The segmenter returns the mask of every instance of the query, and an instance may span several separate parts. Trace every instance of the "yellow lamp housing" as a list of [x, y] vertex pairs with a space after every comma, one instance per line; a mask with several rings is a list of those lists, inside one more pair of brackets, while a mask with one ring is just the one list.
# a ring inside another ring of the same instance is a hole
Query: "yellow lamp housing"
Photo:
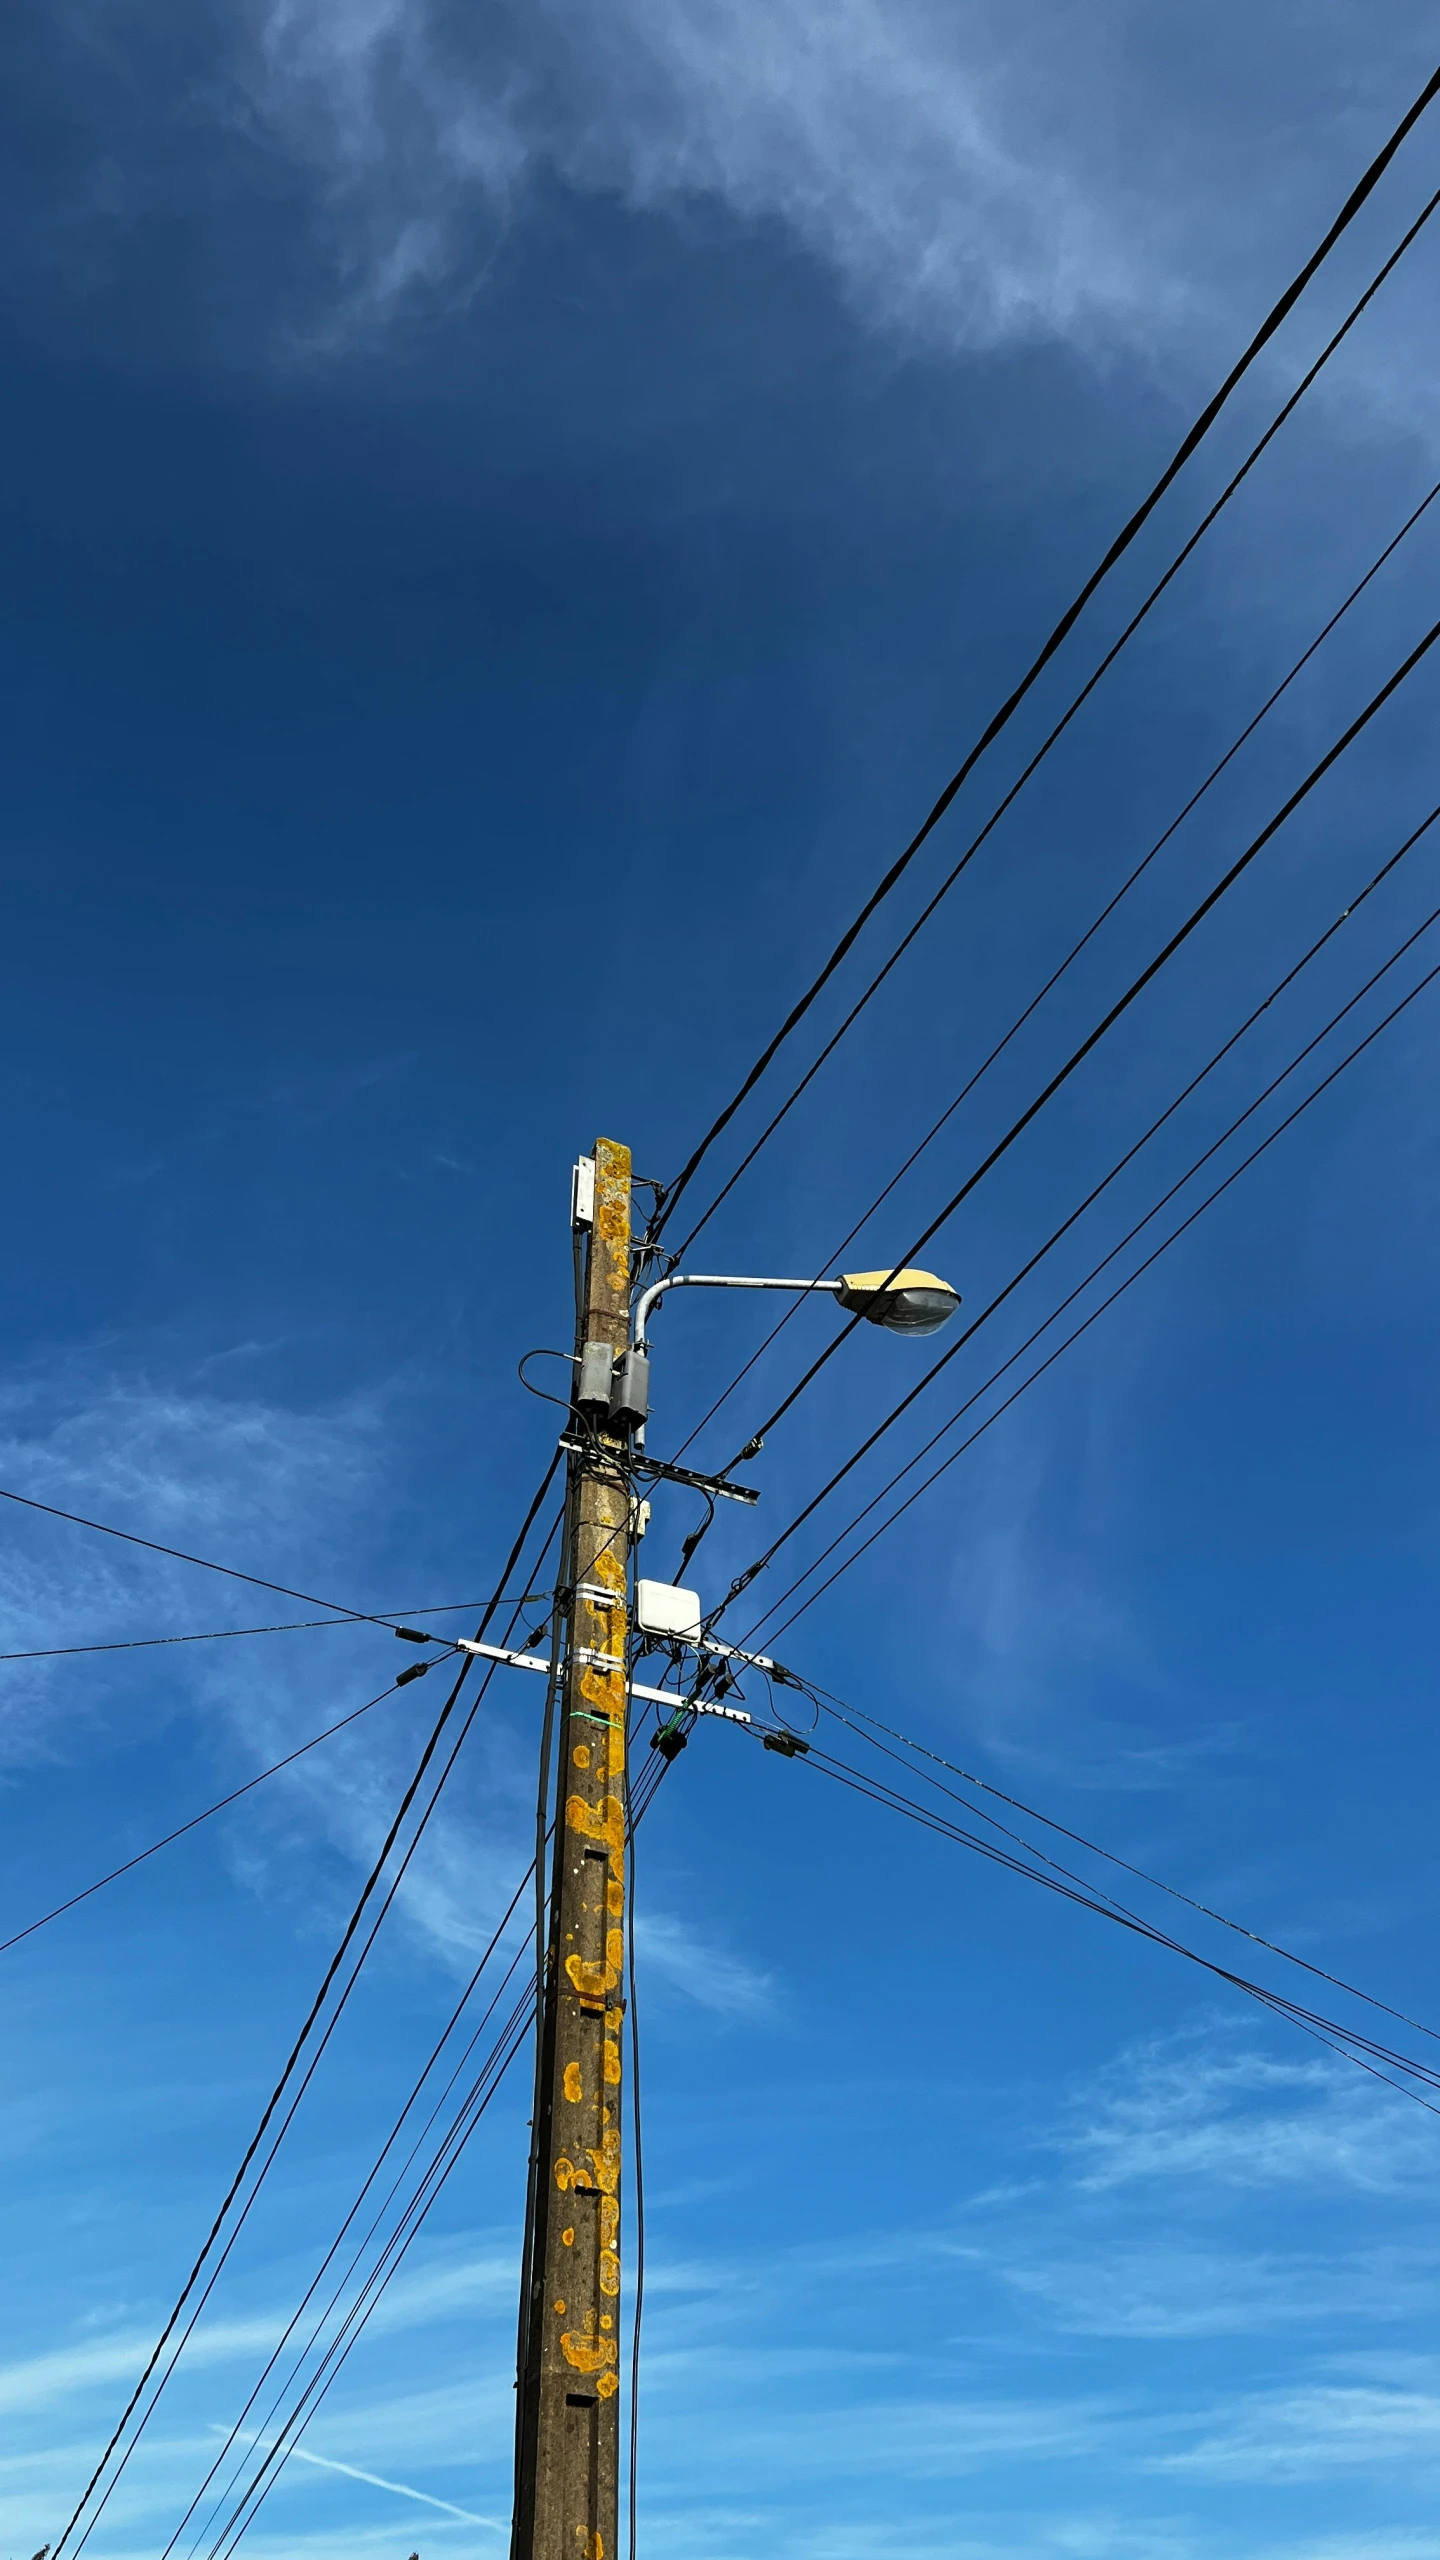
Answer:
[[944, 1280], [924, 1270], [906, 1268], [891, 1273], [884, 1270], [843, 1275], [838, 1292], [839, 1302], [844, 1308], [890, 1330], [922, 1337], [941, 1329], [960, 1305], [960, 1293]]

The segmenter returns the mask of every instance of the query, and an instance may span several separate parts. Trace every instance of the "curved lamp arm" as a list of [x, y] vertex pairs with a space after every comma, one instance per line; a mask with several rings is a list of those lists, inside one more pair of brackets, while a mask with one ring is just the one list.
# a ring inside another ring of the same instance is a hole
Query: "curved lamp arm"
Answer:
[[666, 1291], [679, 1286], [702, 1286], [789, 1291], [795, 1293], [821, 1292], [840, 1295], [846, 1284], [840, 1279], [801, 1279], [676, 1273], [653, 1284], [640, 1295], [634, 1307], [632, 1330], [632, 1349], [642, 1353], [648, 1349], [648, 1325], [653, 1306]]

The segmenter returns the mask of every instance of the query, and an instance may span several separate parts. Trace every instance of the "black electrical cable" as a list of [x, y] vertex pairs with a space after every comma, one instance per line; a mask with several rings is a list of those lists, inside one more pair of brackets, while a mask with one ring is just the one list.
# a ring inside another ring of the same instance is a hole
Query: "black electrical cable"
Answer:
[[334, 1610], [338, 1619], [354, 1622], [372, 1622], [371, 1613], [357, 1611], [316, 1595], [207, 1559], [41, 1501], [14, 1490], [0, 1487], [0, 1498], [45, 1515], [104, 1534], [174, 1560], [182, 1561], [317, 1607]]
[[245, 2199], [148, 2402], [75, 2548], [81, 2553], [125, 2471], [234, 2248], [359, 1979], [429, 1821], [493, 1673], [493, 1664], [485, 1671], [476, 1700], [436, 1784], [346, 1980]]
[[[492, 1998], [490, 2005], [479, 2022], [410, 2151], [352, 2255], [349, 2263], [311, 2329], [310, 2334], [292, 2364], [290, 2372], [257, 2425], [250, 2445], [243, 2449], [238, 2462], [206, 2521], [191, 2543], [188, 2560], [195, 2560], [205, 2536], [216, 2528], [220, 2510], [227, 2499], [234, 2499], [243, 2471], [252, 2454], [263, 2441], [266, 2430], [274, 2424], [279, 2403], [294, 2387], [306, 2359], [313, 2351], [367, 2250], [372, 2243], [426, 2139], [499, 2004], [523, 1955], [523, 1949], [516, 1951]], [[423, 2172], [416, 2194], [423, 2195], [426, 2181], [432, 2174], [437, 2161], [445, 2158], [445, 2151], [495, 2066], [496, 2060], [514, 2031], [516, 2020], [523, 2012], [523, 1996], [499, 2031], [484, 2062], [480, 2066], [435, 2157]], [[383, 2246], [376, 2264], [362, 2282], [356, 2303], [362, 2302], [377, 2273], [384, 2266], [387, 2254], [393, 2247], [415, 2205], [416, 2196], [412, 2196], [402, 2210], [396, 2226]], [[335, 2336], [325, 2350], [319, 2365], [302, 2390], [300, 2404], [313, 2392], [345, 2333], [345, 2327], [354, 2317], [356, 2305], [352, 2305]], [[251, 2499], [265, 2474], [263, 2469], [248, 2484], [237, 2507], [233, 2506], [220, 2527], [214, 2549], [232, 2530], [237, 2517], [247, 2500]], [[248, 2413], [248, 2408], [232, 2429], [230, 2441], [234, 2438]], [[528, 1874], [516, 1895], [516, 1902], [528, 1881]], [[298, 2325], [302, 2304], [290, 2326]], [[251, 2397], [257, 2397], [265, 2376]], [[338, 2247], [342, 2231], [333, 2247]], [[266, 2450], [279, 2450], [278, 2444]]]
[[[434, 1756], [471, 1666], [466, 1660], [441, 1711], [319, 1989], [201, 2249], [133, 2391], [77, 2503], [54, 2546], [52, 2560], [59, 2560], [109, 2464], [204, 2268], [313, 2031], [334, 1980], [355, 1937], [402, 1826]], [[521, 1555], [559, 1464], [559, 1452], [552, 1456], [501, 1574], [498, 1587], [502, 1592]], [[138, 2429], [109, 2486], [113, 2487], [140, 2433]], [[482, 1635], [493, 1609], [487, 1604], [478, 1632]]]
[[[1438, 620], [1279, 808], [989, 1150], [893, 1268], [897, 1271], [911, 1263], [998, 1163], [1223, 898], [1440, 639]], [[759, 1429], [765, 1438], [865, 1317], [856, 1315], [835, 1335]], [[925, 1388], [927, 1377], [898, 1406], [847, 1465], [847, 1471]], [[782, 1536], [733, 1584], [730, 1597], [737, 1596], [769, 1561]]]
[[[76, 2548], [82, 2550], [136, 2447], [218, 2281], [351, 1996], [433, 1816], [498, 1666], [492, 1661], [484, 1667], [476, 1697], [470, 1705], [359, 1952], [248, 2195], [124, 2454]], [[542, 1557], [554, 1536], [558, 1520], [547, 1533], [541, 1552]], [[512, 1630], [521, 1604], [516, 1602], [507, 1632]]]
[[[1438, 803], [1347, 905], [1058, 1226], [988, 1302], [856, 1456], [862, 1456], [970, 1342], [1143, 1149], [1363, 905], [1440, 818]], [[1019, 1348], [975, 1391], [850, 1523], [852, 1529], [899, 1483], [975, 1402], [1040, 1336], [1296, 1070], [1440, 919], [1440, 907], [1424, 918], [1271, 1081], [1165, 1191], [1141, 1219], [1059, 1303]], [[810, 1515], [849, 1470], [850, 1462], [828, 1481], [800, 1519]], [[850, 1530], [845, 1530], [806, 1570], [812, 1572]], [[768, 1619], [790, 1595], [789, 1590], [761, 1615]], [[783, 1535], [787, 1539], [798, 1520]]]
[[[447, 2140], [453, 2147], [447, 2161], [442, 2150], [426, 2175], [435, 2179], [432, 2190], [426, 2197], [423, 2186], [407, 2211], [415, 2213], [412, 2225], [383, 2273], [378, 2265], [366, 2283], [373, 2290], [367, 2303], [363, 2293], [347, 2318], [347, 2327], [352, 2324], [351, 2333], [341, 2347], [341, 2332], [327, 2351], [327, 2357], [334, 2357], [336, 2347], [340, 2348], [338, 2359], [322, 2383], [319, 2375], [313, 2377], [282, 2430], [281, 2438], [268, 2451], [267, 2466], [271, 2457], [278, 2454], [280, 2459], [250, 2511], [241, 2522], [239, 2508], [232, 2510], [231, 2518], [220, 2538], [212, 2547], [210, 2560], [215, 2560], [225, 2540], [239, 2523], [233, 2537], [237, 2542], [254, 2518], [254, 2513], [273, 2485], [279, 2470], [299, 2436], [294, 2433], [288, 2446], [284, 2440], [303, 2407], [304, 2398], [315, 2392], [316, 2383], [320, 2381], [320, 2389], [309, 2412], [303, 2416], [300, 2432], [308, 2425], [318, 2403], [332, 2385], [339, 2370], [373, 2311], [380, 2296], [397, 2271], [399, 2263], [411, 2244], [443, 2185], [458, 2161], [459, 2155], [474, 2125], [458, 2123]], [[636, 1827], [652, 1802], [669, 1764], [659, 1763], [652, 1769], [648, 1768], [636, 1791], [634, 1822]], [[524, 1993], [511, 2022], [512, 2028], [517, 2020], [522, 2021], [533, 1999], [535, 1984], [533, 1978], [529, 1989]], [[506, 2069], [518, 2050], [523, 2034], [500, 2065], [495, 2079]], [[393, 2249], [400, 2236], [400, 2225], [387, 2248]], [[252, 2491], [246, 2493], [248, 2498], [257, 2484], [252, 2483]]]
[[[318, 1619], [134, 1639], [30, 1649], [0, 1654], [0, 1663], [58, 1658], [224, 1640], [262, 1634], [375, 1624], [392, 1630], [396, 1620], [468, 1612], [486, 1604], [471, 1599], [463, 1603], [418, 1604], [388, 1612], [350, 1612]], [[520, 1594], [516, 1605], [523, 1605], [548, 1596], [537, 1591]], [[442, 1637], [434, 1640], [443, 1643], [449, 1641]], [[510, 1605], [503, 1598], [498, 1605]]]
[[[339, 2230], [204, 2477], [159, 2557], [167, 2560], [226, 2457], [362, 2207], [364, 2201], [473, 1996], [529, 1883], [529, 1871], [520, 1881], [485, 1950], [476, 1965]], [[417, 2141], [422, 2141], [491, 2015], [509, 1977], [507, 1973], [424, 2127]], [[400, 2174], [404, 2175], [415, 2155], [413, 2148]]]
[[[338, 2372], [389, 2283], [446, 2181], [454, 2168], [473, 2127], [472, 2123], [461, 2131], [450, 2156], [435, 2181], [432, 2192], [424, 2200], [407, 2235], [371, 2296], [299, 2429], [300, 2433], [309, 2424], [321, 2399], [333, 2384]], [[638, 1827], [664, 1778], [669, 1763], [661, 1762], [646, 1771], [635, 1792], [634, 1826]], [[279, 2474], [277, 2465], [254, 2507], [239, 2525], [230, 2546], [233, 2551]], [[281, 2466], [298, 2439], [298, 2432], [287, 2446], [283, 2442], [273, 2450], [280, 2451]], [[515, 2015], [521, 2018], [533, 1992], [533, 1984]], [[219, 2560], [220, 2545], [216, 2543], [206, 2560]], [[518, 2043], [500, 2067], [502, 2073], [519, 2049]]]
[[[400, 1679], [213, 1804], [7, 1938], [0, 1940], [0, 1956], [15, 1946], [233, 1804], [371, 1710], [407, 1683], [403, 1674]], [[429, 1669], [429, 1664], [413, 1668]]]
[[812, 1745], [801, 1757], [805, 1765], [1008, 1871], [1194, 1964], [1330, 2046], [1338, 2054], [1438, 2116], [1440, 2107], [1376, 2067], [1382, 2062], [1404, 2072], [1423, 2086], [1440, 2092], [1440, 2069], [1388, 2046], [1217, 1963], [1124, 1906], [1026, 1862], [895, 1789]]
[[[478, 2118], [478, 2112], [472, 2121], [452, 2129], [449, 2154], [426, 2175], [433, 2179], [428, 2194], [422, 2190], [408, 2230], [390, 2258], [381, 2275], [378, 2266], [367, 2283], [370, 2287], [369, 2299], [355, 2305], [347, 2319], [351, 2331], [341, 2347], [338, 2336], [326, 2354], [335, 2358], [317, 2393], [314, 2388], [316, 2376], [301, 2399], [315, 2392], [311, 2407], [301, 2416], [299, 2403], [282, 2429], [281, 2439], [267, 2452], [267, 2468], [275, 2455], [279, 2456], [257, 2498], [242, 2518], [237, 2507], [219, 2540], [213, 2545], [208, 2560], [217, 2560], [227, 2540], [233, 2551], [268, 2494], [299, 2435], [310, 2422], [395, 2273], [458, 2160]], [[661, 1761], [647, 1768], [635, 1791], [633, 1827], [637, 1827], [649, 1808], [670, 1764]], [[523, 2043], [523, 2022], [532, 2009], [535, 1985], [532, 1979], [513, 2015], [511, 2027], [520, 2021], [520, 2032], [496, 2071], [495, 2086]], [[299, 2416], [298, 2432], [291, 2433], [292, 2422]], [[487, 2105], [493, 2086], [483, 2101]]]
[[250, 2189], [133, 2434], [75, 2549], [82, 2551], [125, 2470], [224, 2269], [348, 2003], [435, 1810], [497, 1666], [489, 1664], [484, 1671], [476, 1698], [469, 1710], [362, 1945]]
[[[314, 2415], [321, 2399], [325, 2396], [413, 2241], [459, 2158], [473, 2128], [471, 2123], [461, 2131], [450, 2156], [436, 2179], [431, 2193], [423, 2201], [410, 2229], [358, 2318], [335, 2363], [316, 2396], [314, 2403], [288, 2445], [282, 2441], [274, 2450], [280, 2452], [280, 2460], [250, 2512], [239, 2525], [230, 2546], [233, 2550], [274, 2484], [283, 2463]], [[642, 1819], [664, 1777], [667, 1763], [661, 1763], [652, 1774], [648, 1770], [637, 1791], [636, 1824]], [[520, 2048], [518, 2042], [498, 2068], [496, 2082]], [[517, 2009], [516, 2018], [522, 2018], [534, 1986]], [[217, 2560], [220, 2545], [213, 2548], [210, 2560]]]
[[[1439, 2043], [1440, 2031], [1304, 1958], [1157, 1877], [1026, 1802], [984, 1780], [863, 1709], [852, 1706], [807, 1681], [803, 1685], [821, 1711], [836, 1719], [878, 1752], [906, 1767], [902, 1754], [875, 1738], [881, 1733], [908, 1752], [963, 1780], [967, 1786], [990, 1796], [1156, 1890], [1259, 1947]], [[953, 1801], [1042, 1859], [1046, 1853], [924, 1770], [916, 1773]], [[1086, 1880], [1063, 1866], [1056, 1871], [1083, 1885]]]
[[[537, 1859], [536, 1863], [535, 1868], [533, 1868], [531, 1872], [533, 1873], [538, 1871], [543, 1873], [543, 1844], [537, 1843], [537, 1847], [541, 1847], [541, 1855]], [[564, 1596], [563, 1588], [561, 1591], [557, 1593], [557, 1601], [563, 1600]], [[513, 1962], [510, 1971], [513, 1972], [514, 1968]], [[461, 1741], [463, 1742], [464, 1737], [462, 1732]], [[452, 1766], [453, 1764], [453, 1759], [454, 1755], [452, 1753]], [[456, 1749], [458, 1750], [459, 1746], [457, 1743]], [[441, 1783], [443, 1786], [443, 1777]], [[203, 2488], [202, 2492], [197, 2494], [203, 2494]], [[468, 1731], [468, 1723], [466, 1728]], [[487, 2012], [487, 2016], [491, 2013]], [[437, 1790], [437, 1796], [438, 1794], [438, 1788]], [[392, 1888], [392, 1894], [394, 1889]], [[508, 1974], [506, 1978], [508, 1979]], [[518, 1961], [518, 1958], [515, 1960]], [[563, 1564], [563, 1557], [562, 1562]], [[473, 1709], [472, 1712], [473, 1715]], [[472, 2041], [473, 2044], [473, 2038]], [[469, 2050], [469, 2048], [466, 2049]]]
[[209, 2548], [206, 2560], [213, 2560], [240, 2541], [318, 2404], [334, 2375], [394, 2273], [510, 2064], [521, 2049], [531, 1993], [524, 1989], [432, 2162], [323, 2357], [288, 2412], [279, 2437], [265, 2450], [265, 2459], [244, 2489]]
[[[551, 1644], [538, 1766], [533, 1874], [535, 1894], [534, 1937], [535, 1959], [534, 2076], [520, 2262], [516, 2365], [517, 2376], [525, 2375], [529, 2357], [541, 2146], [544, 2004], [549, 1952], [548, 1907], [545, 1858], [550, 1829], [550, 1798], [554, 1734], [562, 1671], [561, 1657], [573, 1563], [567, 1503], [566, 1541], [552, 1615]], [[514, 2503], [518, 2513], [521, 2461], [522, 2394], [517, 2388], [514, 2447]]]
[[1050, 634], [1023, 677], [992, 718], [904, 850], [881, 879], [813, 981], [794, 1006], [676, 1177], [646, 1235], [654, 1243], [703, 1160], [842, 962], [870, 918], [889, 895], [988, 747], [999, 736], [1075, 625], [1089, 601], [1136, 538], [1235, 390], [1369, 197], [1408, 134], [1440, 90], [1440, 72], [1435, 71], [1358, 182], [1319, 245], [1285, 289], [1226, 378], [1190, 428], [1154, 485], [1123, 527]]
[[[940, 1134], [1221, 776], [1435, 501], [1440, 492], [1437, 480], [1185, 802], [1177, 813], [997, 1041], [898, 1168], [830, 1252], [814, 1277], [823, 1278]], [[788, 1302], [774, 1326], [673, 1453], [678, 1460], [688, 1449], [807, 1301], [799, 1294]], [[707, 1520], [695, 1540], [696, 1546], [710, 1524]]]
[[1440, 192], [1436, 190], [1235, 473], [1049, 732], [916, 918], [688, 1234], [676, 1255], [683, 1260], [703, 1229], [796, 1104], [935, 913], [1152, 610], [1397, 265], [1440, 205]]
[[[1074, 1329], [984, 1420], [896, 1509], [809, 1597], [776, 1631], [773, 1641], [811, 1607], [819, 1597], [873, 1545], [972, 1445], [987, 1430], [1084, 1334], [1204, 1214], [1276, 1140], [1287, 1132], [1294, 1124], [1371, 1045], [1440, 975], [1440, 964], [1436, 965], [1371, 1030], [1294, 1108], [1187, 1216], [1131, 1273], [1103, 1300]], [[1054, 1319], [1053, 1313], [1037, 1331], [1042, 1333]], [[802, 1575], [792, 1589], [797, 1588], [808, 1576]], [[1081, 1287], [1088, 1286], [1095, 1273], [1091, 1273]], [[1187, 1174], [1175, 1188], [1191, 1177]], [[1148, 1223], [1148, 1215], [1140, 1224]], [[858, 1520], [849, 1526], [858, 1526]]]

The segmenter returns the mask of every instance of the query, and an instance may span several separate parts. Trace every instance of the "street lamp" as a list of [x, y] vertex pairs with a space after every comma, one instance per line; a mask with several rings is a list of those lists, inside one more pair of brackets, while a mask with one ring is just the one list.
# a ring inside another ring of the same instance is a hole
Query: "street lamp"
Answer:
[[843, 1308], [889, 1330], [921, 1336], [935, 1332], [952, 1316], [960, 1302], [958, 1291], [934, 1274], [912, 1268], [846, 1274], [839, 1278], [806, 1280], [675, 1273], [646, 1289], [636, 1302], [632, 1330], [632, 1349], [643, 1353], [647, 1348], [647, 1329], [652, 1308], [664, 1292], [679, 1286], [709, 1286], [833, 1294]]
[[595, 1341], [584, 1346], [577, 1385], [577, 1404], [597, 1411], [603, 1408], [611, 1428], [642, 1433], [649, 1404], [649, 1323], [656, 1304], [665, 1293], [682, 1285], [831, 1294], [845, 1311], [893, 1332], [919, 1337], [934, 1333], [949, 1320], [960, 1303], [960, 1293], [935, 1274], [908, 1266], [816, 1279], [674, 1273], [650, 1285], [635, 1301], [629, 1347], [617, 1360], [607, 1345]]

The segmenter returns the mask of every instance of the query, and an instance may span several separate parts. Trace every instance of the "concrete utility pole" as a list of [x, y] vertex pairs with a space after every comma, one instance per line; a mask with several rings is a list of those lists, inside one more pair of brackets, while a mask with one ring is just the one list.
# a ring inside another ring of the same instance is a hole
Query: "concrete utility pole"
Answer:
[[[568, 1543], [573, 1595], [559, 1720], [557, 1808], [535, 2128], [532, 2245], [524, 2276], [516, 2505], [511, 2560], [616, 2560], [618, 2540], [621, 2094], [626, 1864], [625, 1808], [627, 1581], [631, 1497], [623, 1464], [629, 1433], [602, 1414], [568, 1467]], [[625, 1350], [628, 1338], [631, 1159], [627, 1148], [600, 1138], [594, 1154], [594, 1190], [577, 1351], [596, 1345], [580, 1375], [592, 1380]]]

